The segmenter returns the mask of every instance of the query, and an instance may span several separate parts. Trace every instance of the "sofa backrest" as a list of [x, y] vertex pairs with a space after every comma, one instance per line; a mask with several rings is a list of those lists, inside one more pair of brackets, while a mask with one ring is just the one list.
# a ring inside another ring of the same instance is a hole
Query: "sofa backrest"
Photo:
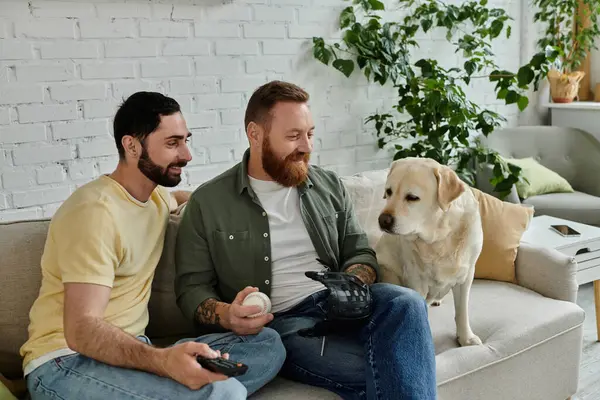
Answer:
[[[19, 349], [28, 336], [29, 310], [38, 294], [41, 280], [40, 262], [44, 247], [50, 219], [43, 219], [0, 223], [0, 252], [2, 259], [0, 266], [0, 332], [3, 336], [0, 340], [0, 373], [9, 378], [18, 378], [22, 375]], [[165, 247], [155, 273], [149, 305], [150, 321], [145, 333], [155, 342], [171, 343], [178, 338], [193, 335], [194, 331], [191, 321], [186, 320], [176, 304], [174, 289], [174, 248], [179, 219], [179, 215], [171, 215], [165, 238]], [[370, 244], [374, 245], [380, 234], [377, 225], [377, 218], [383, 206], [383, 194], [387, 170], [377, 170], [342, 178], [352, 200], [361, 225], [368, 235]]]
[[600, 155], [600, 142], [591, 134], [579, 129], [554, 126], [521, 126], [517, 127], [500, 129], [495, 131], [486, 138], [482, 136], [481, 138], [484, 144], [507, 158], [524, 158], [531, 157], [535, 159], [541, 164], [559, 174], [576, 187], [582, 171], [579, 165], [580, 160], [598, 159]]

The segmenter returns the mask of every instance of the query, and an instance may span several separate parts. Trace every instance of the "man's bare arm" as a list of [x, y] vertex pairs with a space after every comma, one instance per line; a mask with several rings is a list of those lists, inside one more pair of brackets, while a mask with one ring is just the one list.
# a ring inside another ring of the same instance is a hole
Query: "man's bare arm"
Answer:
[[104, 320], [103, 316], [109, 299], [111, 288], [100, 285], [80, 283], [65, 283], [64, 327], [67, 344], [73, 350], [94, 359], [110, 365], [147, 371], [162, 376], [167, 376], [164, 364], [164, 350], [147, 345], [136, 338]]
[[357, 276], [364, 284], [370, 285], [374, 283], [376, 278], [376, 272], [371, 266], [362, 264], [356, 264], [347, 268], [346, 271], [349, 274]]

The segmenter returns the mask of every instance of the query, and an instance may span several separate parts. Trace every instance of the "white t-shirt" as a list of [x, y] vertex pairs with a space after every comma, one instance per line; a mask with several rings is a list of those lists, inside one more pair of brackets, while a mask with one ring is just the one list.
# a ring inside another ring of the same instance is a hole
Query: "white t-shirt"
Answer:
[[299, 303], [311, 294], [324, 289], [324, 285], [305, 276], [305, 271], [321, 271], [325, 267], [316, 261], [318, 256], [302, 219], [300, 208], [300, 200], [297, 188], [285, 187], [274, 181], [264, 181], [249, 177], [251, 186], [268, 216], [270, 232], [272, 269], [272, 279], [271, 292], [272, 312], [286, 311]]

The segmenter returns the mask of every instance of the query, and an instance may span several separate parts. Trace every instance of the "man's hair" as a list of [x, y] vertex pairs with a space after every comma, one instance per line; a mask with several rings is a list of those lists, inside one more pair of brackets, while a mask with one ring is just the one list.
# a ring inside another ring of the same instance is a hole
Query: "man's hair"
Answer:
[[146, 137], [156, 129], [160, 123], [162, 116], [172, 115], [180, 111], [180, 105], [173, 99], [156, 92], [141, 91], [130, 95], [120, 106], [114, 117], [113, 126], [113, 131], [118, 152], [121, 159], [125, 158], [125, 152], [121, 140], [126, 135], [130, 135], [138, 139], [143, 143]]
[[309, 99], [309, 95], [305, 90], [294, 84], [275, 80], [261, 86], [254, 91], [248, 102], [245, 115], [245, 130], [251, 121], [262, 126], [267, 132], [270, 131], [270, 127], [272, 119], [271, 111], [277, 102], [287, 102], [306, 103]]

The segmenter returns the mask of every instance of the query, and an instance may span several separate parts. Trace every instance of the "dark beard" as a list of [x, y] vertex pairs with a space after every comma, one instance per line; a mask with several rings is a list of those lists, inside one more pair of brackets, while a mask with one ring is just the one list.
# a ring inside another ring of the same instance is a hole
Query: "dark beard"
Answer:
[[138, 167], [143, 174], [155, 184], [166, 187], [176, 187], [181, 181], [181, 175], [170, 175], [169, 170], [170, 167], [185, 167], [188, 163], [184, 161], [169, 164], [166, 168], [164, 168], [156, 164], [151, 160], [147, 151], [146, 147], [142, 144], [142, 153], [138, 162]]
[[302, 153], [295, 151], [282, 160], [277, 157], [272, 150], [268, 136], [263, 142], [262, 151], [262, 165], [264, 170], [270, 177], [281, 185], [287, 187], [296, 187], [305, 181], [308, 175], [308, 164], [310, 157], [310, 153]]

